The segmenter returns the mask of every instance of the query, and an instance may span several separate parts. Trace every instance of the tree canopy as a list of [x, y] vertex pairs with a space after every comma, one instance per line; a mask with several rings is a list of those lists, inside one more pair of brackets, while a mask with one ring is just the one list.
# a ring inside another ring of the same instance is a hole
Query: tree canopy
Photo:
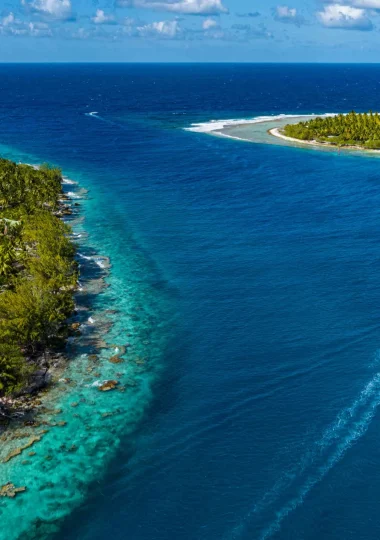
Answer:
[[340, 146], [358, 146], [371, 149], [380, 149], [380, 115], [371, 111], [367, 113], [357, 113], [353, 111], [345, 115], [341, 114], [329, 117], [320, 117], [295, 124], [290, 124], [286, 125], [283, 131], [286, 136], [306, 141], [314, 141]]
[[77, 264], [74, 258], [75, 250], [69, 237], [70, 229], [58, 216], [59, 201], [62, 196], [61, 174], [59, 170], [43, 166], [38, 169], [25, 165], [20, 165], [4, 159], [0, 159], [0, 394], [9, 393], [22, 388], [33, 368], [33, 356], [43, 353], [64, 330], [64, 322], [74, 309], [73, 294], [77, 280]]

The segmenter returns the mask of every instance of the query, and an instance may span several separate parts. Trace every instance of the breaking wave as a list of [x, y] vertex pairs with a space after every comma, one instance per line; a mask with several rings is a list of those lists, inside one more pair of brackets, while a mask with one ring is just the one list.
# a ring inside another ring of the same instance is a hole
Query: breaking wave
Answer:
[[187, 131], [203, 133], [210, 133], [222, 130], [225, 128], [235, 126], [247, 124], [253, 124], [276, 121], [277, 120], [283, 120], [289, 118], [294, 118], [327, 117], [334, 116], [338, 113], [328, 113], [320, 115], [312, 113], [314, 114], [290, 115], [284, 114], [269, 116], [259, 116], [246, 119], [237, 119], [215, 120], [199, 123], [193, 123], [190, 127], [184, 128]]

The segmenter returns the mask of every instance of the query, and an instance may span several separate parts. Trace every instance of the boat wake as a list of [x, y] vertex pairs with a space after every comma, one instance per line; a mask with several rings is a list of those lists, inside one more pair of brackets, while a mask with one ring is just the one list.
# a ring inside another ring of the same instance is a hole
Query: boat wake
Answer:
[[265, 540], [273, 536], [280, 528], [283, 521], [287, 516], [304, 502], [305, 498], [312, 488], [321, 481], [332, 468], [339, 462], [354, 443], [366, 433], [380, 403], [380, 372], [377, 372], [365, 386], [355, 401], [339, 413], [334, 421], [324, 432], [321, 437], [303, 457], [297, 468], [286, 471], [276, 483], [252, 509], [244, 518], [241, 523], [234, 528], [230, 537], [235, 540], [242, 536], [252, 521], [257, 518], [263, 523], [268, 523], [263, 528], [258, 536], [261, 540]]
[[86, 116], [96, 119], [102, 122], [118, 128], [124, 130], [126, 129], [126, 126], [119, 122], [110, 119], [100, 115], [97, 111], [92, 111], [94, 112], [85, 113], [85, 117]]

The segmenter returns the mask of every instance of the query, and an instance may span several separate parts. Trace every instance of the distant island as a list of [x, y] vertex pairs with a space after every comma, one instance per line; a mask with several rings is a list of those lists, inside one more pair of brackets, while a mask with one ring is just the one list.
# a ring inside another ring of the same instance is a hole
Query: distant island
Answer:
[[285, 138], [297, 140], [301, 142], [312, 143], [342, 147], [346, 147], [376, 150], [380, 149], [380, 115], [371, 111], [367, 113], [357, 113], [353, 111], [348, 114], [341, 114], [315, 118], [294, 124], [287, 124], [283, 129], [271, 130], [271, 134]]
[[256, 143], [274, 143], [273, 139], [267, 135], [273, 136], [291, 145], [302, 145], [327, 149], [342, 149], [358, 151], [366, 151], [374, 153], [380, 152], [380, 113], [371, 111], [367, 113], [358, 113], [354, 111], [347, 113], [323, 113], [319, 115], [314, 113], [298, 115], [292, 114], [285, 114], [255, 117], [251, 119], [233, 120], [212, 120], [208, 122], [194, 124], [186, 130]]

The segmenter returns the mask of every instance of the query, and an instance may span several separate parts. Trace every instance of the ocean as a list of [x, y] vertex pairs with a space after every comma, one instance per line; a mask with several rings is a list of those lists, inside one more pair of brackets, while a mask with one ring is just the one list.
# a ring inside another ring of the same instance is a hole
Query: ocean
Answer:
[[[36, 455], [7, 469], [7, 479], [29, 489], [14, 500], [0, 499], [1, 540], [24, 538], [67, 540], [132, 540], [377, 539], [380, 535], [378, 500], [380, 493], [380, 178], [378, 157], [246, 141], [209, 134], [210, 121], [245, 120], [260, 117], [379, 110], [380, 65], [154, 64], [6, 64], [0, 65], [0, 156], [35, 164], [47, 162], [61, 167], [65, 176], [89, 191], [86, 200], [79, 200], [85, 221], [74, 226], [83, 239], [79, 247], [86, 273], [85, 257], [109, 256], [111, 265], [106, 291], [91, 298], [94, 313], [112, 310], [114, 326], [107, 339], [116, 346], [130, 342], [124, 365], [103, 367], [109, 378], [118, 370], [127, 391], [103, 395], [85, 381], [86, 352], [72, 359], [73, 395], [58, 398], [67, 426], [49, 432], [35, 447]], [[73, 441], [76, 451], [68, 451], [65, 440]], [[187, 131], [197, 123], [206, 128]]]

